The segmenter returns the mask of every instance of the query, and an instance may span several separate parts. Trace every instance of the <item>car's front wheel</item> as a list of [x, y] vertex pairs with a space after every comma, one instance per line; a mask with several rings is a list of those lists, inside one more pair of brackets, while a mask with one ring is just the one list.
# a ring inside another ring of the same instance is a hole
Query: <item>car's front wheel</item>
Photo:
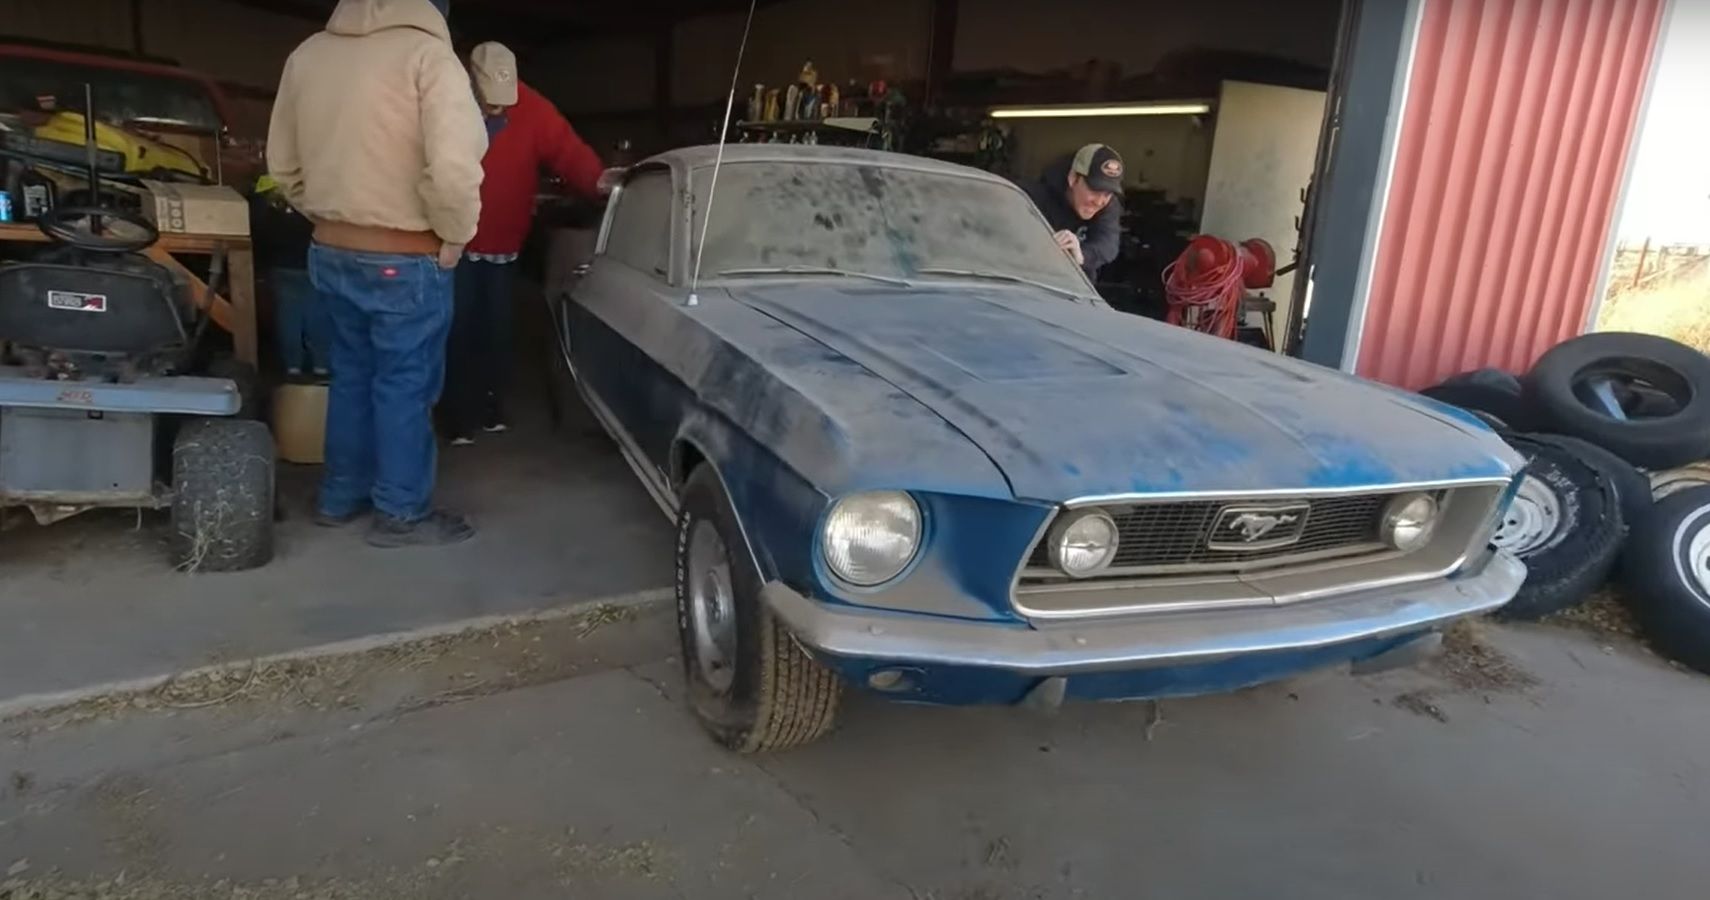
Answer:
[[741, 556], [742, 536], [718, 478], [710, 466], [702, 465], [691, 474], [684, 487], [677, 526], [676, 557], [676, 591], [679, 635], [690, 706], [704, 727], [724, 745], [743, 754], [782, 750], [808, 743], [831, 730], [842, 687], [836, 675], [812, 659], [760, 599], [760, 580], [751, 561]]

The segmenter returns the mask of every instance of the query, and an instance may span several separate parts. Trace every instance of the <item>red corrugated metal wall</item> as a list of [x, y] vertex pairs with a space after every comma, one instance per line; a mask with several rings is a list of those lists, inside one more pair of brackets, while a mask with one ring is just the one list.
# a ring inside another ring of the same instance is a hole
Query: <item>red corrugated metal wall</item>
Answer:
[[1620, 177], [1634, 130], [1646, 76], [1658, 39], [1664, 0], [1425, 0], [1360, 342], [1357, 371], [1367, 377], [1416, 389], [1451, 373], [1487, 365], [1523, 371], [1547, 348], [1581, 330], [1613, 221]]

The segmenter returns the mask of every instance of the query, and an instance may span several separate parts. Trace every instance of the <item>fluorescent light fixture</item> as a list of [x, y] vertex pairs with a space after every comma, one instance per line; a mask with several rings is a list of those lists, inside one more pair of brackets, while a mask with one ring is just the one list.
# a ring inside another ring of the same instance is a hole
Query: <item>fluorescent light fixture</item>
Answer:
[[1073, 104], [1026, 107], [996, 107], [988, 114], [995, 119], [1108, 117], [1164, 115], [1199, 115], [1211, 112], [1211, 104], [1204, 102], [1147, 102], [1141, 103], [1107, 104]]

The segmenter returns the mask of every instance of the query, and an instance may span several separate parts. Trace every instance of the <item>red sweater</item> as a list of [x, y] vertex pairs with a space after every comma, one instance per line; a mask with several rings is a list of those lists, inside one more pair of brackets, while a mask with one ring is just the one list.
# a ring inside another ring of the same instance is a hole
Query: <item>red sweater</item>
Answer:
[[484, 177], [481, 187], [481, 209], [477, 234], [467, 247], [468, 251], [491, 254], [519, 253], [531, 226], [542, 169], [558, 175], [572, 191], [590, 198], [598, 197], [597, 183], [604, 167], [596, 152], [583, 142], [551, 102], [525, 84], [518, 83], [518, 103], [506, 111], [507, 122], [491, 140], [483, 161]]

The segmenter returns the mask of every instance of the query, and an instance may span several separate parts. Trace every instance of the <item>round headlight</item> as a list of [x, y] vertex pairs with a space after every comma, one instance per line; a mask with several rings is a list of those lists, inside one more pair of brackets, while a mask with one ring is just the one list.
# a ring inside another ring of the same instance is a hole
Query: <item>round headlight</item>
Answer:
[[1432, 495], [1421, 493], [1411, 493], [1397, 496], [1389, 502], [1384, 514], [1381, 527], [1382, 540], [1394, 548], [1406, 552], [1424, 546], [1429, 540], [1436, 526], [1440, 509], [1436, 500]]
[[1078, 578], [1091, 576], [1108, 567], [1116, 553], [1118, 542], [1118, 529], [1111, 517], [1100, 510], [1087, 510], [1064, 516], [1051, 530], [1049, 548], [1053, 563], [1067, 575]]
[[854, 495], [838, 500], [828, 515], [823, 529], [822, 546], [827, 565], [837, 577], [853, 585], [868, 587], [879, 585], [896, 577], [912, 560], [920, 544], [922, 525], [920, 509], [911, 496], [904, 492], [882, 491]]

